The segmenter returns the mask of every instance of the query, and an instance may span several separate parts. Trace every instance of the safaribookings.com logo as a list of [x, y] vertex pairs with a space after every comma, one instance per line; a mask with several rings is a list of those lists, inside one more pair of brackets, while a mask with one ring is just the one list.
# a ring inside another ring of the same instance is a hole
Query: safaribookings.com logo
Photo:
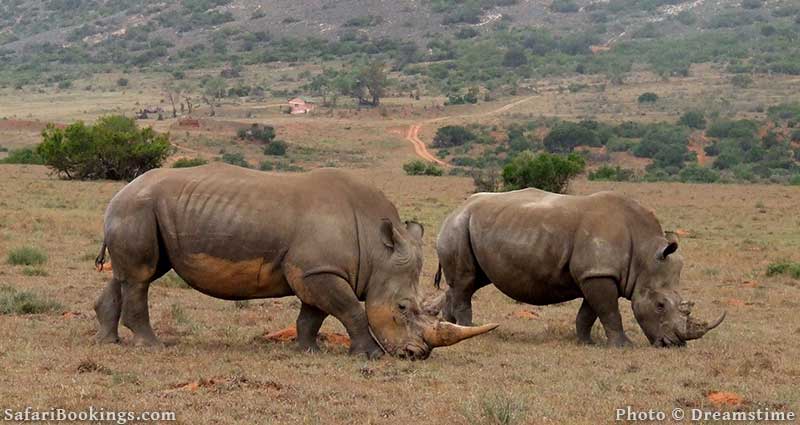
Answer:
[[57, 408], [53, 408], [46, 410], [39, 410], [28, 406], [24, 410], [4, 409], [1, 416], [3, 421], [28, 422], [42, 422], [44, 421], [55, 422], [67, 421], [72, 422], [111, 422], [120, 425], [124, 425], [130, 422], [169, 421], [176, 421], [176, 416], [174, 412], [147, 412], [119, 411], [107, 410], [103, 408], [96, 409], [91, 405], [87, 410], [77, 411], [72, 411], [65, 409]]

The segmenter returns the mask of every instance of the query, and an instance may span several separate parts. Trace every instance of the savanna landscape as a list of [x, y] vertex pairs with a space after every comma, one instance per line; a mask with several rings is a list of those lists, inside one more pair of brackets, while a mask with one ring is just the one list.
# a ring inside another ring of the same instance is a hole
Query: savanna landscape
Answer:
[[[14, 0], [0, 6], [0, 304], [0, 410], [102, 408], [108, 411], [175, 411], [177, 423], [321, 423], [589, 424], [614, 422], [616, 409], [628, 406], [637, 411], [682, 409], [800, 412], [800, 318], [800, 90], [800, 8], [793, 1], [491, 1], [361, 2], [185, 0], [171, 3], [88, 0]], [[301, 304], [296, 297], [226, 302], [199, 293], [172, 271], [151, 285], [149, 301], [152, 325], [165, 347], [141, 347], [121, 325], [119, 344], [97, 344], [94, 302], [113, 273], [114, 257], [99, 271], [94, 264], [103, 239], [103, 214], [111, 198], [131, 179], [105, 170], [77, 173], [43, 147], [79, 122], [91, 126], [122, 115], [139, 129], [153, 128], [152, 144], [165, 143], [158, 165], [167, 168], [222, 162], [277, 175], [334, 166], [380, 189], [396, 206], [402, 219], [422, 223], [424, 262], [417, 290], [425, 299], [443, 293], [432, 285], [437, 268], [436, 237], [444, 218], [474, 192], [543, 185], [538, 158], [575, 166], [562, 190], [578, 196], [609, 190], [631, 197], [655, 213], [664, 229], [677, 234], [684, 264], [679, 293], [696, 304], [694, 315], [707, 321], [727, 310], [727, 318], [719, 328], [682, 348], [651, 348], [625, 300], [619, 300], [630, 347], [608, 348], [599, 322], [592, 331], [596, 346], [578, 344], [574, 322], [581, 300], [547, 306], [522, 305], [488, 285], [472, 299], [475, 323], [500, 323], [496, 330], [453, 346], [435, 349], [428, 359], [412, 362], [387, 356], [374, 360], [348, 355], [349, 338], [342, 324], [330, 316], [321, 329], [319, 354], [297, 351], [292, 330]], [[313, 105], [309, 113], [291, 114], [288, 101], [297, 97]]]

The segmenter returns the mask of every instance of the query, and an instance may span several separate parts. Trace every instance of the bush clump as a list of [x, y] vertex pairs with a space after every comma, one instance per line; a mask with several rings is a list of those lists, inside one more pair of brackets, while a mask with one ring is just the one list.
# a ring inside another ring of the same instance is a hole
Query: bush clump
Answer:
[[569, 153], [576, 147], [580, 145], [592, 146], [596, 146], [600, 144], [597, 136], [588, 126], [581, 123], [566, 122], [562, 122], [553, 127], [543, 141], [545, 147], [549, 152], [564, 153]]
[[635, 174], [633, 170], [623, 168], [619, 166], [612, 167], [608, 165], [604, 165], [588, 174], [588, 179], [593, 181], [597, 180], [606, 181], [630, 181], [635, 178]]
[[287, 143], [281, 140], [275, 140], [267, 144], [264, 148], [264, 154], [267, 155], [278, 156], [282, 156], [286, 154], [288, 147]]
[[443, 171], [441, 167], [439, 167], [432, 163], [421, 161], [423, 160], [414, 160], [404, 163], [403, 168], [407, 175], [424, 175], [439, 176], [443, 175]]
[[679, 123], [693, 129], [705, 129], [706, 125], [706, 120], [703, 112], [699, 111], [688, 111], [681, 116]]
[[800, 263], [796, 262], [781, 261], [769, 264], [767, 268], [767, 276], [771, 276], [787, 274], [796, 279], [800, 279]]
[[533, 187], [555, 193], [564, 193], [571, 179], [582, 173], [585, 168], [585, 160], [577, 154], [561, 155], [544, 153], [537, 155], [530, 151], [523, 151], [512, 159], [503, 169], [502, 174], [505, 189], [512, 190]]
[[274, 127], [267, 125], [261, 125], [254, 123], [248, 128], [240, 128], [237, 132], [238, 139], [254, 141], [268, 144], [274, 140], [276, 136], [276, 133]]
[[13, 249], [8, 253], [7, 262], [12, 265], [17, 265], [34, 266], [43, 264], [47, 262], [47, 255], [39, 249], [32, 247], [27, 246]]
[[678, 175], [681, 182], [688, 183], [714, 183], [718, 181], [720, 177], [719, 173], [712, 169], [700, 166], [696, 164], [691, 164], [680, 171]]
[[123, 116], [116, 115], [102, 118], [94, 125], [87, 125], [82, 122], [77, 122], [63, 129], [50, 125], [42, 132], [43, 142], [35, 149], [46, 165], [63, 178], [85, 180], [96, 179], [131, 180], [151, 169], [159, 167], [173, 150], [167, 135], [157, 133], [151, 128], [139, 129], [134, 120]]
[[242, 153], [226, 153], [228, 152], [222, 154], [221, 159], [225, 163], [246, 168], [250, 168], [250, 164], [246, 160]]
[[205, 159], [197, 157], [198, 158], [181, 158], [175, 161], [172, 166], [174, 168], [186, 168], [199, 166], [207, 164], [207, 162]]
[[642, 104], [645, 103], [654, 103], [658, 101], [659, 97], [656, 93], [650, 92], [646, 92], [641, 94], [638, 98], [638, 103]]
[[469, 142], [474, 141], [477, 137], [474, 133], [465, 127], [461, 126], [445, 126], [438, 129], [432, 143], [432, 147], [437, 148], [445, 148], [464, 145]]

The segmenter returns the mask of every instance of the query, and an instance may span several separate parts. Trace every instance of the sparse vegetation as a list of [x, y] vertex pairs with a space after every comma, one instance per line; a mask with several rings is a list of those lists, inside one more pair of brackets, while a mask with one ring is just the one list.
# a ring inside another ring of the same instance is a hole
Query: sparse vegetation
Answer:
[[54, 301], [45, 299], [34, 293], [27, 291], [20, 291], [14, 288], [4, 285], [0, 285], [0, 315], [17, 315], [40, 314], [57, 311], [63, 308], [60, 304]]
[[37, 248], [28, 246], [24, 246], [10, 250], [7, 257], [8, 264], [14, 265], [37, 266], [46, 263], [48, 258], [46, 254]]
[[432, 163], [421, 161], [423, 160], [414, 160], [404, 163], [403, 168], [407, 175], [422, 175], [439, 176], [443, 175], [443, 171], [441, 167], [439, 167]]
[[250, 164], [246, 160], [243, 154], [238, 152], [228, 153], [230, 152], [226, 152], [222, 154], [221, 159], [225, 163], [238, 166], [245, 168], [250, 168]]
[[195, 158], [181, 158], [175, 161], [172, 166], [174, 168], [186, 168], [199, 166], [207, 164], [206, 160], [202, 158], [197, 157]]

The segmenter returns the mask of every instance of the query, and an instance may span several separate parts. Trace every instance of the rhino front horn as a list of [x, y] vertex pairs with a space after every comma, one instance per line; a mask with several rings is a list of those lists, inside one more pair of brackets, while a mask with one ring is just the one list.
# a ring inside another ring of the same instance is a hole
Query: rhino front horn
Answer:
[[689, 318], [685, 331], [678, 335], [685, 341], [701, 338], [708, 332], [720, 325], [724, 321], [727, 312], [725, 310], [716, 321], [710, 324], [703, 322], [695, 322]]
[[423, 336], [425, 342], [432, 347], [440, 347], [452, 345], [469, 338], [486, 333], [493, 330], [499, 326], [498, 324], [488, 324], [474, 327], [464, 326], [442, 321], [438, 321], [424, 329]]

